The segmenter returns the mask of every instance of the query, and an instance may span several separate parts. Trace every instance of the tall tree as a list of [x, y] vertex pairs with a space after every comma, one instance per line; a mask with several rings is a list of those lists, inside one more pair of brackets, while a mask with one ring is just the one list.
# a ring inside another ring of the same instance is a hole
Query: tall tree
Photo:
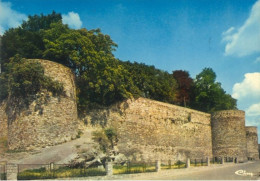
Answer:
[[219, 82], [216, 82], [216, 75], [214, 71], [210, 68], [204, 68], [201, 73], [198, 74], [194, 80], [193, 95], [192, 107], [195, 109], [200, 110], [206, 112], [212, 112], [222, 110], [232, 109], [236, 109], [236, 100], [234, 99], [228, 94], [224, 91]]
[[131, 75], [134, 84], [139, 90], [138, 94], [143, 97], [170, 103], [174, 103], [175, 92], [177, 87], [176, 82], [172, 75], [167, 72], [157, 69], [153, 66], [149, 66], [142, 63], [138, 63], [136, 62], [132, 63], [128, 61], [129, 62], [121, 62], [122, 64], [128, 71]]
[[176, 96], [175, 103], [182, 106], [189, 106], [190, 102], [191, 88], [193, 83], [193, 79], [192, 79], [187, 71], [181, 70], [175, 70], [177, 71], [173, 71], [173, 77], [176, 79], [178, 87], [177, 90]]
[[5, 69], [5, 63], [8, 63], [10, 58], [15, 56], [17, 54], [25, 58], [42, 58], [43, 52], [45, 48], [44, 46], [42, 30], [49, 29], [52, 23], [61, 21], [62, 19], [61, 15], [54, 12], [52, 14], [44, 16], [43, 14], [39, 15], [29, 16], [27, 21], [24, 21], [20, 27], [16, 28], [11, 28], [5, 32], [2, 38], [2, 44], [0, 58], [4, 71]]
[[71, 68], [76, 73], [77, 81], [79, 102], [78, 107], [82, 111], [87, 107], [98, 104], [101, 105], [109, 105], [113, 103], [133, 96], [135, 89], [129, 74], [113, 55], [112, 52], [117, 45], [112, 41], [108, 35], [104, 35], [98, 29], [89, 31], [85, 29], [76, 30], [68, 28], [68, 26], [59, 22], [52, 24], [50, 29], [44, 31], [44, 38], [45, 50], [43, 53], [43, 57], [63, 64]]

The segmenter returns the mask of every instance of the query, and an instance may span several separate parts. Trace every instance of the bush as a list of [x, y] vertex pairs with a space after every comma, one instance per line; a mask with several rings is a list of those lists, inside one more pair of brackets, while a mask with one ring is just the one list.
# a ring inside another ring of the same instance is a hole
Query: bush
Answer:
[[93, 132], [93, 140], [99, 144], [101, 150], [105, 153], [109, 154], [110, 151], [114, 149], [114, 146], [118, 140], [117, 137], [117, 133], [115, 129], [115, 128], [110, 127], [112, 128], [101, 129], [103, 130]]
[[9, 96], [15, 98], [28, 105], [30, 103], [30, 99], [39, 92], [44, 89], [48, 91], [53, 93], [53, 95], [57, 96], [63, 94], [63, 84], [57, 81], [52, 80], [52, 78], [44, 75], [44, 69], [39, 62], [33, 62], [20, 57], [19, 55], [14, 56], [16, 57], [11, 58], [9, 63], [6, 64], [7, 70], [0, 75], [0, 101], [7, 98]]

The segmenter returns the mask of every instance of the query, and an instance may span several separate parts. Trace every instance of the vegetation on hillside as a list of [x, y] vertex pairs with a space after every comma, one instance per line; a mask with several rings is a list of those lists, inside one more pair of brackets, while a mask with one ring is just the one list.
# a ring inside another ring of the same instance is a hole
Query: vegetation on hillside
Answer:
[[[1, 61], [3, 74], [0, 79], [1, 83], [0, 99], [6, 97], [8, 88], [8, 77], [13, 73], [9, 71], [9, 65], [15, 63], [12, 57], [18, 55], [25, 58], [35, 58], [48, 59], [62, 64], [71, 68], [76, 76], [78, 107], [80, 114], [91, 108], [96, 108], [100, 106], [107, 106], [119, 101], [129, 98], [140, 96], [156, 100], [188, 107], [207, 112], [229, 109], [236, 109], [236, 100], [234, 99], [221, 88], [221, 84], [216, 81], [216, 76], [213, 70], [209, 68], [205, 68], [194, 80], [190, 77], [188, 72], [182, 70], [174, 71], [172, 74], [141, 63], [135, 63], [121, 61], [115, 58], [113, 54], [117, 46], [108, 35], [103, 34], [100, 29], [88, 30], [84, 28], [79, 30], [71, 29], [66, 25], [62, 23], [61, 14], [53, 12], [51, 15], [39, 15], [29, 16], [27, 21], [17, 28], [12, 28], [5, 32], [2, 38], [1, 51]], [[25, 89], [22, 91], [27, 91], [30, 94], [36, 91], [33, 89]], [[25, 75], [19, 75], [21, 78]], [[16, 91], [17, 94], [23, 94]], [[39, 72], [43, 71], [39, 68]], [[23, 74], [27, 72], [21, 72]]]

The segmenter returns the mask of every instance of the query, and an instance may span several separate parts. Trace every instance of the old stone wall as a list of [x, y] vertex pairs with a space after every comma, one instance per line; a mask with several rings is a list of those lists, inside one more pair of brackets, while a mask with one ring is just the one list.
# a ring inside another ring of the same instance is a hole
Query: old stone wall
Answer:
[[7, 121], [7, 116], [5, 112], [6, 108], [6, 104], [7, 103], [4, 102], [0, 103], [0, 138], [6, 137], [7, 139], [8, 130], [7, 132], [8, 127], [7, 123], [6, 119]]
[[[76, 101], [76, 89], [74, 81], [74, 75], [70, 69], [60, 64], [45, 60], [36, 60], [27, 60], [29, 61], [40, 62], [44, 69], [46, 75], [62, 83], [64, 87], [64, 95], [59, 96], [55, 96], [50, 92], [43, 90], [35, 96], [35, 98], [27, 110], [23, 110], [16, 116], [15, 120], [11, 120], [0, 118], [1, 122], [8, 122], [8, 148], [11, 150], [28, 150], [58, 144], [75, 138], [78, 132], [77, 110]], [[13, 100], [9, 98], [6, 105], [9, 106], [7, 113], [9, 118], [13, 111], [12, 102]]]
[[[136, 100], [129, 100], [110, 108], [104, 113], [97, 112], [98, 115], [103, 115], [103, 119], [106, 119], [109, 125], [116, 127], [119, 136], [118, 149], [131, 159], [142, 160], [148, 160], [152, 161], [160, 159], [165, 160], [186, 160], [187, 157], [194, 158], [199, 158], [212, 157], [212, 142], [211, 138], [210, 115], [205, 113], [177, 106], [143, 98], [140, 98]], [[92, 119], [102, 120], [102, 118], [91, 115]]]
[[260, 144], [258, 144], [258, 146], [259, 158], [260, 160]]
[[250, 127], [246, 127], [246, 131], [247, 145], [247, 157], [250, 159], [258, 160], [259, 159], [258, 142], [257, 127], [251, 126]]
[[212, 126], [212, 139], [213, 153], [214, 157], [237, 157], [239, 161], [246, 161], [247, 159], [247, 152], [245, 122], [245, 113], [244, 111], [236, 110], [229, 110], [227, 111], [220, 111], [212, 114], [211, 124]]
[[1, 102], [3, 103], [0, 103], [0, 154], [5, 151], [6, 151], [7, 147], [7, 141], [8, 129], [8, 125], [6, 119], [7, 121], [7, 115], [5, 113], [6, 106], [5, 102]]

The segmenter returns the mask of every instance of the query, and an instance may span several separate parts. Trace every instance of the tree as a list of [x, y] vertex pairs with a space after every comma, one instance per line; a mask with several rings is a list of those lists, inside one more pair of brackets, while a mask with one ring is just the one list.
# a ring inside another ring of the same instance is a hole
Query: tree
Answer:
[[212, 112], [222, 110], [232, 109], [236, 109], [236, 100], [234, 99], [222, 89], [220, 82], [216, 82], [216, 75], [214, 71], [210, 68], [204, 68], [201, 73], [199, 73], [196, 77], [194, 81], [193, 94], [192, 108], [206, 112]]
[[61, 14], [58, 14], [52, 11], [52, 14], [46, 16], [42, 14], [40, 16], [36, 15], [28, 17], [28, 20], [23, 22], [21, 26], [17, 28], [12, 28], [5, 32], [2, 38], [2, 44], [0, 52], [1, 52], [0, 56], [0, 60], [3, 67], [3, 72], [5, 69], [5, 63], [8, 63], [10, 58], [18, 54], [22, 57], [27, 58], [43, 58], [43, 52], [45, 48], [42, 35], [43, 37], [42, 31], [49, 29], [52, 23], [58, 22], [62, 20]]
[[181, 70], [177, 70], [172, 72], [174, 73], [172, 74], [176, 81], [178, 86], [176, 96], [175, 103], [179, 104], [177, 105], [185, 106], [185, 107], [190, 104], [190, 102], [191, 88], [193, 83], [193, 79], [192, 79], [187, 71]]
[[115, 146], [117, 143], [118, 142], [117, 133], [116, 129], [112, 127], [108, 127], [108, 128], [93, 132], [92, 134], [93, 136], [93, 140], [98, 143], [100, 148], [103, 153], [105, 153], [108, 158], [112, 157], [110, 156], [115, 156]]
[[134, 84], [138, 89], [136, 93], [140, 96], [156, 100], [170, 103], [174, 103], [174, 100], [176, 88], [176, 82], [174, 78], [167, 72], [157, 69], [153, 66], [149, 66], [142, 63], [138, 63], [136, 62], [132, 63], [128, 61], [129, 62], [121, 62], [121, 63], [130, 74]]
[[59, 23], [53, 23], [50, 29], [44, 31], [44, 36], [45, 50], [43, 53], [43, 57], [60, 63], [69, 67], [73, 70], [76, 76], [78, 91], [78, 107], [81, 112], [92, 106], [101, 105], [106, 106], [118, 101], [131, 97], [132, 97], [135, 91], [135, 87], [133, 84], [128, 72], [120, 65], [118, 60], [114, 58], [112, 52], [116, 46], [110, 38], [110, 37], [101, 33], [100, 30], [93, 30], [89, 31], [86, 29], [77, 30], [69, 29], [67, 25], [63, 25], [60, 21]]
[[20, 56], [16, 56], [11, 58], [9, 63], [6, 66], [8, 70], [0, 75], [0, 79], [1, 83], [0, 96], [1, 100], [6, 99], [8, 96], [22, 100], [24, 103], [29, 104], [28, 101], [30, 97], [35, 95], [42, 90], [45, 89], [51, 92], [55, 95], [59, 95], [63, 93], [63, 84], [53, 80], [49, 77], [44, 75], [44, 70], [40, 63], [28, 61]]

